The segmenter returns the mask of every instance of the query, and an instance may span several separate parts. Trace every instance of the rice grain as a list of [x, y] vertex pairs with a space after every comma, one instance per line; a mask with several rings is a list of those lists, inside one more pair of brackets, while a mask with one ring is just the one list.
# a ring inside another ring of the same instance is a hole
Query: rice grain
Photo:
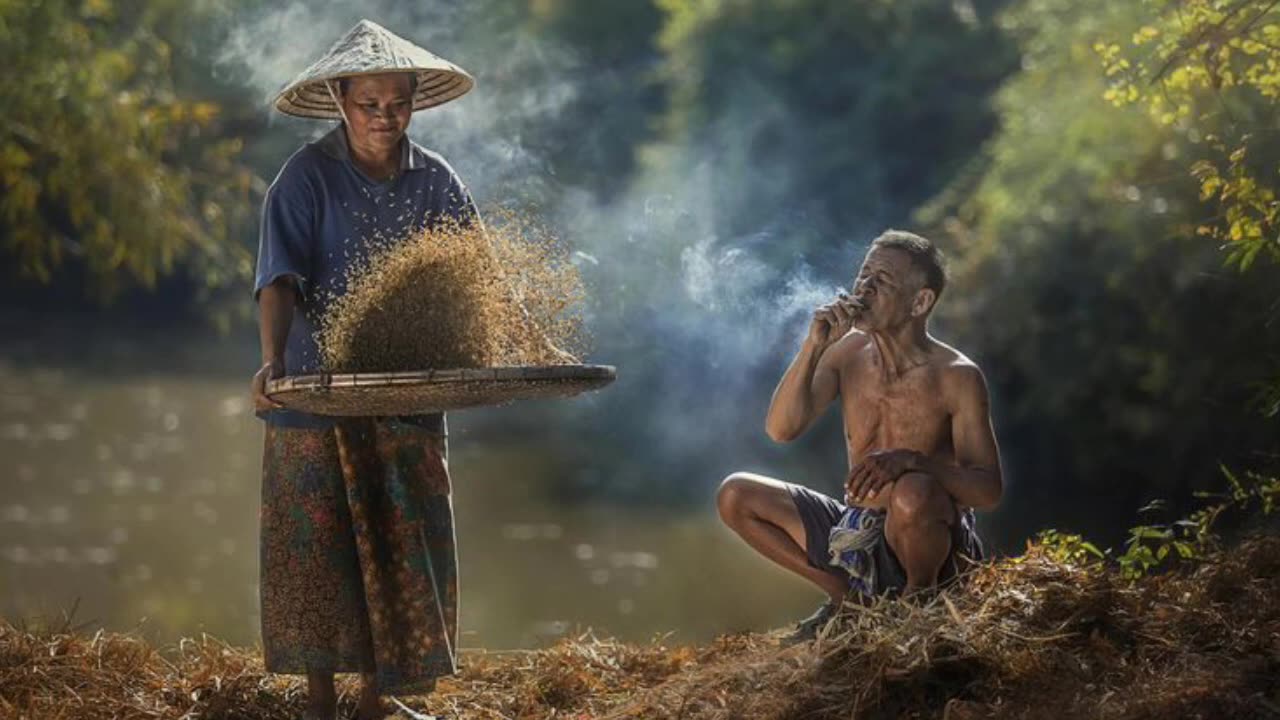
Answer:
[[537, 223], [511, 213], [501, 213], [491, 225], [451, 223], [412, 232], [407, 238], [373, 239], [374, 252], [348, 276], [346, 293], [330, 301], [320, 320], [317, 338], [324, 372], [385, 372], [442, 369], [565, 364], [574, 363], [585, 347], [581, 308], [584, 296], [582, 279], [563, 242]]

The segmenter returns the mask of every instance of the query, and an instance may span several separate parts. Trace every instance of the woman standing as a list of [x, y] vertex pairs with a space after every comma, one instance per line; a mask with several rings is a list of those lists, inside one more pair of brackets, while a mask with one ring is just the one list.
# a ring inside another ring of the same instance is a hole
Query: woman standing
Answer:
[[448, 220], [466, 223], [476, 218], [475, 206], [462, 183], [441, 157], [413, 143], [405, 134], [413, 111], [442, 104], [469, 91], [474, 82], [464, 71], [369, 21], [363, 21], [276, 97], [275, 108], [296, 116], [340, 120], [338, 127], [290, 156], [265, 197], [254, 293], [259, 304], [263, 364], [251, 383], [256, 407], [266, 422], [261, 507], [261, 613], [265, 665], [270, 672], [308, 675], [308, 719], [335, 718], [334, 672], [360, 672], [363, 680], [356, 717], [367, 720], [389, 714], [380, 696], [388, 691], [429, 692], [438, 676], [455, 673], [458, 632], [456, 558], [443, 414], [384, 418], [335, 419], [286, 410], [264, 395], [268, 379], [320, 371], [314, 334], [328, 302], [345, 292], [348, 271], [368, 255], [373, 238], [401, 238], [410, 230]]

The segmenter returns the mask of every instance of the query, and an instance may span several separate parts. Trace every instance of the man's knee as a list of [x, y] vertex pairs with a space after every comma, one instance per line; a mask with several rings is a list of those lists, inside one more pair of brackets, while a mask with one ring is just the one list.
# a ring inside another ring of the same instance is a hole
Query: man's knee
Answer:
[[717, 493], [716, 502], [719, 515], [725, 523], [730, 524], [743, 513], [747, 507], [753, 481], [742, 473], [734, 473], [725, 478], [720, 485]]
[[918, 472], [912, 472], [903, 475], [895, 482], [889, 506], [889, 516], [898, 522], [910, 524], [935, 520], [950, 522], [954, 513], [953, 503], [943, 487], [929, 474]]

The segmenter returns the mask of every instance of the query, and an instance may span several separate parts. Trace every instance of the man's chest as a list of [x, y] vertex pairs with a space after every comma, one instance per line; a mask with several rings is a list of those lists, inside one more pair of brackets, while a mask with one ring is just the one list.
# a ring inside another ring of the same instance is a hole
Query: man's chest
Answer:
[[951, 417], [936, 376], [928, 371], [919, 371], [891, 380], [878, 377], [878, 373], [863, 373], [848, 378], [841, 385], [846, 439], [852, 456], [859, 457], [876, 450], [902, 448], [916, 450], [930, 455], [948, 452], [951, 445], [950, 429]]

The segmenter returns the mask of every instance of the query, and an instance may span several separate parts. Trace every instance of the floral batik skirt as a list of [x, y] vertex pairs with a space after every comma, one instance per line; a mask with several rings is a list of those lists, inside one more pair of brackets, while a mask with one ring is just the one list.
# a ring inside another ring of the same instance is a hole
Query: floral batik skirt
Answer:
[[388, 419], [346, 418], [329, 430], [266, 426], [260, 527], [261, 611], [265, 668], [270, 672], [300, 674], [312, 670], [336, 672], [374, 672], [383, 691], [429, 692], [436, 677], [456, 672], [457, 624], [457, 563], [445, 437], [420, 427]]

